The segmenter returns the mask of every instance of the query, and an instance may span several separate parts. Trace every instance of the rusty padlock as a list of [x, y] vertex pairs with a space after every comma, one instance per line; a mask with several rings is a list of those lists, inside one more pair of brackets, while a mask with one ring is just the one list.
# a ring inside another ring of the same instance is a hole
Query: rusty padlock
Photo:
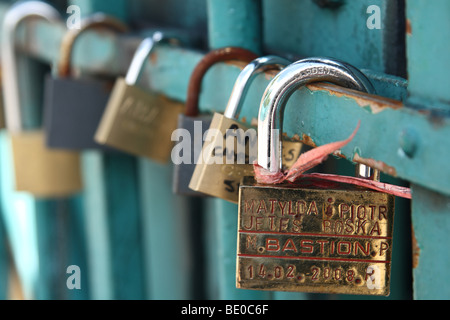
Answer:
[[[213, 66], [220, 62], [229, 61], [233, 60], [248, 63], [257, 58], [257, 55], [248, 50], [237, 47], [227, 47], [214, 50], [207, 53], [196, 66], [190, 78], [188, 88], [185, 113], [179, 115], [177, 131], [172, 135], [172, 140], [179, 141], [179, 137], [183, 137], [182, 146], [184, 147], [186, 143], [190, 144], [190, 148], [183, 148], [183, 155], [184, 156], [180, 156], [179, 144], [175, 145], [172, 154], [172, 161], [174, 162], [173, 189], [174, 193], [182, 195], [193, 196], [206, 196], [206, 194], [192, 190], [189, 186], [197, 161], [203, 146], [203, 138], [206, 131], [210, 126], [212, 118], [212, 114], [200, 114], [199, 105], [199, 97], [204, 76], [210, 69]], [[189, 141], [183, 141], [187, 136]]]

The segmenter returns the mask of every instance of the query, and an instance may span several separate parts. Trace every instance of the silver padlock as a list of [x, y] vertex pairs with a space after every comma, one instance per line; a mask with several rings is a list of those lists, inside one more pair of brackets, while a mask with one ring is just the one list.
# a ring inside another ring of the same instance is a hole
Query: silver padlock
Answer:
[[[344, 183], [331, 183], [319, 178], [302, 177], [295, 181], [270, 183], [258, 183], [254, 177], [245, 177], [240, 188], [240, 194], [237, 261], [237, 287], [243, 289], [302, 292], [335, 294], [389, 295], [390, 271], [392, 252], [393, 221], [395, 200], [393, 195]], [[283, 129], [283, 116], [288, 98], [300, 87], [315, 82], [327, 82], [355, 90], [373, 93], [373, 88], [368, 79], [357, 69], [342, 62], [321, 58], [312, 58], [298, 61], [286, 68], [275, 77], [266, 90], [260, 106], [258, 129], [258, 163], [266, 176], [283, 176], [280, 133]]]

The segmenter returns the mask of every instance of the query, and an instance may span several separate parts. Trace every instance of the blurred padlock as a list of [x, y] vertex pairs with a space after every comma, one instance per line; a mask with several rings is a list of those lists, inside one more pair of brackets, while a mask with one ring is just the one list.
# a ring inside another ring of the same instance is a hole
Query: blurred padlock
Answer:
[[44, 19], [50, 22], [60, 22], [59, 13], [51, 6], [42, 2], [31, 1], [18, 4], [12, 7], [5, 18], [3, 29], [2, 64], [3, 79], [9, 79], [4, 83], [5, 111], [7, 126], [11, 139], [15, 177], [15, 187], [17, 191], [28, 192], [37, 197], [50, 198], [65, 197], [79, 192], [82, 188], [79, 154], [75, 152], [57, 151], [49, 150], [45, 145], [44, 132], [40, 130], [33, 130], [25, 131], [22, 122], [22, 113], [20, 99], [16, 56], [15, 49], [15, 32], [18, 25], [23, 21], [30, 18], [37, 18]]
[[157, 162], [165, 164], [169, 161], [172, 148], [171, 135], [176, 128], [178, 115], [182, 113], [185, 107], [182, 103], [168, 98], [164, 95], [145, 90], [137, 86], [138, 80], [148, 58], [157, 43], [167, 40], [161, 32], [157, 32], [151, 37], [147, 38], [142, 41], [135, 54], [126, 78], [118, 78], [95, 136], [97, 142], [137, 156], [146, 157]]
[[110, 79], [102, 79], [98, 77], [73, 77], [73, 69], [71, 65], [72, 52], [75, 42], [81, 34], [88, 30], [95, 29], [105, 29], [123, 33], [129, 29], [117, 19], [101, 14], [96, 14], [82, 21], [81, 29], [72, 29], [67, 32], [62, 41], [58, 69], [58, 76], [46, 78], [46, 87], [44, 109], [44, 126], [46, 133], [46, 140], [48, 147], [56, 149], [78, 150], [93, 149], [108, 150], [94, 141], [94, 136], [108, 101], [113, 83]]
[[[4, 110], [4, 99], [3, 94], [4, 90], [3, 85], [3, 80], [1, 77], [0, 82], [0, 129], [5, 129], [6, 127], [5, 115]], [[0, 78], [2, 74], [1, 66], [0, 64]]]
[[[188, 88], [185, 113], [179, 115], [177, 134], [183, 136], [182, 147], [187, 143], [190, 144], [190, 149], [185, 151], [191, 151], [181, 156], [177, 147], [173, 147], [172, 160], [174, 163], [173, 188], [174, 193], [183, 195], [194, 196], [205, 196], [206, 194], [189, 189], [189, 184], [195, 168], [195, 164], [202, 150], [204, 133], [209, 129], [213, 115], [207, 114], [200, 114], [199, 107], [199, 97], [204, 76], [210, 68], [220, 62], [235, 60], [248, 63], [257, 58], [257, 55], [245, 49], [234, 47], [227, 47], [214, 50], [205, 55], [196, 66], [191, 76]], [[184, 141], [184, 137], [191, 136], [188, 142]]]
[[[238, 121], [238, 116], [243, 104], [243, 97], [247, 92], [251, 83], [258, 74], [270, 70], [280, 70], [287, 66], [290, 62], [282, 58], [274, 56], [259, 57], [242, 70], [236, 82], [224, 114], [215, 113], [202, 150], [189, 185], [191, 189], [235, 203], [237, 203], [240, 182], [243, 177], [252, 175], [253, 169], [253, 163], [257, 155], [256, 130]], [[283, 154], [289, 157], [290, 161], [284, 161], [287, 167], [293, 164], [303, 146], [300, 142], [293, 142], [286, 144]]]

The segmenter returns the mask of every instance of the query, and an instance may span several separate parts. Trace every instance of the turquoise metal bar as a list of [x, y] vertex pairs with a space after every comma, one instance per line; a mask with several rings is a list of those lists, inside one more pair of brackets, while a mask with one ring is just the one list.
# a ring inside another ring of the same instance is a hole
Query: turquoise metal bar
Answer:
[[[396, 176], [450, 195], [450, 181], [438, 168], [445, 167], [446, 151], [444, 147], [438, 148], [420, 141], [436, 141], [437, 146], [445, 146], [445, 138], [450, 129], [447, 119], [441, 119], [438, 127], [434, 124], [436, 119], [430, 114], [406, 107], [396, 109], [386, 108], [381, 109], [369, 107], [368, 100], [361, 100], [345, 91], [346, 94], [338, 93], [335, 88], [327, 90], [323, 89], [311, 91], [304, 95], [310, 97], [318, 114], [325, 112], [324, 108], [328, 105], [341, 104], [345, 106], [345, 113], [338, 108], [330, 110], [330, 116], [317, 123], [306, 114], [301, 115], [303, 119], [286, 125], [287, 132], [292, 135], [298, 134], [300, 137], [304, 133], [313, 138], [318, 145], [331, 141], [334, 132], [339, 132], [342, 125], [348, 125], [349, 119], [359, 119], [363, 121], [359, 136], [342, 154], [351, 160], [355, 154], [354, 150], [359, 150], [364, 158], [374, 159], [394, 169]], [[146, 68], [151, 88], [175, 99], [183, 101], [185, 99], [189, 75], [198, 60], [199, 52], [169, 48], [158, 48], [155, 52], [156, 59]], [[405, 90], [406, 84], [404, 80], [381, 73], [367, 72], [368, 76], [373, 79], [379, 95], [391, 98], [405, 98]], [[99, 56], [96, 61], [102, 56], [103, 65], [110, 65], [109, 74], [119, 74], [125, 71], [117, 61], [126, 60], [128, 55], [119, 55], [124, 49], [130, 46], [129, 41], [121, 42], [103, 39], [106, 48], [115, 48], [114, 43], [124, 45], [121, 52], [113, 52], [93, 49]], [[417, 150], [414, 158], [406, 159], [398, 153], [403, 131], [410, 127], [421, 128], [415, 139]], [[206, 92], [200, 102], [202, 111], [224, 111], [227, 99], [226, 94], [214, 94]], [[211, 70], [210, 81], [227, 85], [235, 81], [235, 67], [227, 64], [221, 69]], [[83, 45], [80, 37], [80, 48], [76, 50], [75, 64], [86, 68], [93, 67], [87, 56], [82, 51]], [[41, 42], [36, 40], [35, 44], [20, 41], [21, 47], [36, 54], [53, 51], [40, 49]], [[45, 38], [41, 43], [56, 42], [46, 38], [56, 32], [42, 26], [41, 33], [35, 34], [35, 39]], [[371, 136], [371, 132], [379, 130], [382, 122], [385, 134], [379, 142], [366, 138]], [[302, 105], [304, 97], [297, 93], [288, 103]], [[386, 103], [386, 101], [375, 99], [372, 104], [386, 106], [399, 107], [399, 105]], [[247, 103], [259, 106], [261, 97], [253, 96]], [[260, 84], [263, 88], [269, 82], [261, 80]], [[32, 33], [41, 28], [35, 27], [28, 31]], [[254, 118], [257, 114], [253, 114], [248, 120]], [[105, 68], [98, 64], [96, 68]], [[423, 167], [422, 163], [430, 164]], [[49, 43], [48, 48], [53, 48]]]
[[446, 300], [450, 298], [450, 292], [448, 280], [439, 275], [444, 274], [450, 262], [450, 256], [447, 246], [450, 229], [449, 214], [449, 206], [450, 198], [416, 185], [412, 185], [413, 190], [415, 195], [412, 206], [412, 215], [414, 230], [414, 248], [413, 281], [414, 299], [419, 300]]
[[[269, 52], [276, 52], [289, 53], [297, 57], [322, 56], [329, 56], [349, 62], [359, 68], [364, 68], [395, 75], [404, 75], [404, 64], [397, 57], [401, 52], [404, 35], [401, 31], [403, 27], [402, 23], [401, 14], [396, 14], [401, 8], [398, 1], [380, 0], [342, 1], [342, 5], [336, 8], [330, 7], [320, 7], [313, 1], [267, 0], [262, 0], [263, 14], [264, 49]], [[379, 10], [379, 16], [373, 16], [380, 22], [380, 29], [369, 29], [367, 25], [374, 13], [368, 8], [375, 5]]]
[[443, 0], [433, 1], [433, 5], [427, 5], [420, 1], [406, 1], [408, 23], [407, 24], [407, 41], [409, 88], [412, 97], [410, 101], [429, 108], [438, 109], [442, 109], [448, 112], [450, 108], [450, 93], [448, 89], [448, 70], [450, 70], [450, 62], [448, 58], [449, 50], [447, 29], [448, 31], [450, 27], [450, 22], [448, 13], [450, 12], [450, 2]]
[[130, 7], [128, 1], [124, 0], [105, 1], [89, 0], [69, 0], [68, 3], [70, 5], [75, 5], [79, 7], [81, 16], [82, 18], [88, 16], [93, 13], [98, 12], [102, 12], [107, 13], [125, 22], [129, 21], [130, 15], [129, 9]]
[[[430, 109], [436, 109], [435, 126], [447, 121], [450, 97], [448, 89], [448, 72], [450, 65], [448, 59], [450, 48], [448, 41], [444, 40], [446, 33], [439, 30], [449, 30], [450, 24], [449, 19], [450, 5], [448, 1], [438, 0], [427, 6], [419, 1], [407, 1], [406, 8], [408, 23], [407, 29], [409, 88], [409, 103], [414, 104], [418, 108], [434, 112]], [[450, 198], [447, 190], [412, 184], [414, 195], [412, 203], [412, 216], [414, 237], [413, 248], [414, 257], [413, 268], [413, 279], [414, 299], [418, 300], [441, 299], [450, 299], [449, 282], [442, 276], [450, 262], [450, 255], [447, 247], [450, 222]], [[422, 142], [430, 144], [429, 157], [439, 156], [433, 150], [448, 150], [448, 136], [444, 135], [441, 141], [428, 140]], [[448, 164], [438, 168], [447, 179]], [[429, 168], [434, 165], [429, 158], [422, 166]], [[417, 130], [422, 133], [423, 128], [413, 125], [411, 130]], [[415, 133], [410, 131], [409, 136]]]
[[256, 53], [261, 53], [261, 39], [262, 35], [261, 24], [261, 0], [225, 0], [208, 0], [208, 36], [210, 48], [218, 48], [232, 45], [250, 50]]
[[0, 300], [4, 300], [8, 299], [9, 294], [11, 274], [10, 270], [12, 263], [9, 252], [10, 248], [8, 238], [6, 232], [6, 227], [5, 222], [2, 215], [0, 215], [0, 270], [1, 274], [0, 279]]
[[88, 286], [91, 298], [95, 300], [110, 300], [114, 298], [114, 287], [111, 252], [110, 241], [110, 231], [108, 225], [108, 207], [105, 200], [107, 196], [106, 191], [103, 161], [103, 157], [99, 152], [93, 151], [87, 151], [82, 154], [83, 177], [84, 185], [82, 208], [84, 214], [87, 249], [89, 281]]
[[195, 251], [201, 248], [194, 247], [193, 240], [195, 234], [191, 233], [192, 223], [190, 219], [192, 207], [188, 198], [172, 194], [172, 175], [173, 169], [171, 165], [162, 165], [143, 158], [138, 161], [139, 169], [140, 187], [142, 206], [142, 224], [144, 249], [146, 253], [145, 259], [147, 298], [157, 300], [184, 300], [195, 299], [195, 284], [191, 282], [192, 277], [197, 279], [199, 270], [195, 268], [195, 262], [193, 258]]
[[141, 212], [138, 186], [137, 167], [137, 162], [135, 158], [124, 154], [112, 154], [108, 155], [104, 155], [104, 164], [106, 196], [108, 212], [107, 217], [110, 239], [109, 238], [112, 267], [112, 271], [114, 287], [114, 299], [123, 300], [138, 300], [145, 299], [145, 282], [143, 248], [141, 238]]
[[[87, 151], [83, 153], [83, 173], [85, 180], [85, 188], [84, 192], [85, 200], [84, 208], [90, 261], [89, 265], [91, 290], [93, 294], [93, 300], [116, 299], [124, 300], [145, 298], [143, 255], [141, 240], [139, 199], [137, 190], [136, 159], [128, 155]], [[99, 0], [73, 0], [68, 3], [79, 6], [83, 18], [99, 11], [128, 22], [129, 13], [126, 1], [107, 2]], [[100, 40], [100, 51], [111, 51], [115, 41], [108, 36]], [[95, 49], [90, 55], [93, 61], [98, 61]], [[86, 40], [88, 46], [92, 46], [92, 37], [87, 35]], [[81, 44], [77, 41], [74, 50], [79, 50]]]
[[[200, 214], [195, 200], [173, 194], [171, 185], [173, 168], [170, 164], [163, 165], [141, 157], [138, 161], [137, 169], [140, 184], [139, 191], [140, 198], [142, 226], [141, 226], [144, 255], [144, 262], [146, 273], [145, 285], [147, 298], [159, 300], [178, 299], [176, 300], [196, 299], [204, 296], [202, 285], [203, 281], [201, 242], [199, 238], [199, 233], [193, 232], [198, 229]], [[175, 75], [185, 71], [177, 65], [177, 60], [160, 67]], [[148, 79], [148, 68], [142, 75], [138, 85], [144, 86]], [[167, 2], [156, 10], [164, 11], [173, 6], [173, 2]], [[173, 29], [170, 33], [177, 37], [183, 37], [183, 33]], [[178, 24], [191, 24], [185, 17], [182, 21], [177, 21]], [[190, 37], [182, 45], [190, 45]], [[158, 57], [152, 54], [150, 61]], [[200, 53], [195, 57], [200, 60]], [[183, 5], [192, 6], [192, 3]], [[156, 30], [164, 31], [164, 28]]]
[[[269, 299], [272, 295], [267, 292], [236, 289], [236, 256], [237, 248], [238, 210], [237, 206], [220, 199], [211, 198], [206, 200], [208, 211], [203, 213], [207, 215], [214, 215], [213, 224], [204, 225], [206, 229], [213, 228], [217, 234], [207, 242], [210, 246], [207, 253], [217, 258], [217, 263], [210, 272], [217, 276], [213, 279], [217, 282], [218, 294], [218, 299], [233, 299], [238, 300], [253, 299]], [[234, 46], [243, 47], [256, 53], [260, 53], [261, 45], [261, 27], [260, 16], [261, 12], [260, 1], [247, 0], [242, 1], [229, 0], [225, 1], [209, 0], [208, 6], [209, 45], [211, 50], [227, 46]], [[206, 77], [203, 81], [204, 85], [202, 92], [217, 92], [217, 88], [213, 88]], [[222, 85], [221, 92], [229, 97], [232, 87], [228, 90]], [[237, 77], [229, 83], [234, 83]], [[226, 105], [225, 101], [222, 108]]]
[[91, 275], [88, 271], [88, 244], [86, 234], [86, 225], [84, 213], [84, 201], [83, 194], [80, 194], [68, 200], [66, 211], [68, 211], [66, 224], [68, 225], [68, 241], [66, 256], [66, 260], [67, 264], [65, 265], [66, 271], [65, 280], [72, 274], [67, 274], [67, 268], [70, 266], [78, 266], [80, 269], [80, 281], [81, 288], [78, 290], [69, 290], [66, 294], [66, 300], [90, 300], [92, 297], [89, 287], [90, 279]]

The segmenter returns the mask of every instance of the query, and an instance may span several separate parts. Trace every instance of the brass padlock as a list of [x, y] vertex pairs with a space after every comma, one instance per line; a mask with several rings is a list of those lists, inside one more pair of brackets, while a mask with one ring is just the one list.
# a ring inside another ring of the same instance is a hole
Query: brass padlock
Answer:
[[[394, 207], [395, 198], [391, 195], [352, 185], [330, 182], [320, 179], [302, 178], [294, 183], [288, 182], [276, 185], [258, 184], [253, 177], [245, 177], [240, 189], [237, 260], [237, 288], [248, 289], [339, 294], [378, 295], [389, 295], [390, 273], [392, 246]], [[300, 61], [291, 65], [278, 74], [268, 86], [260, 107], [258, 131], [258, 165], [272, 173], [280, 173], [281, 164], [279, 131], [282, 127], [282, 119], [287, 99], [300, 86], [313, 82], [324, 81], [361, 91], [373, 92], [370, 83], [362, 73], [349, 65], [327, 59], [313, 58]], [[372, 180], [379, 177], [377, 171], [372, 171]], [[365, 165], [358, 172], [364, 172]]]
[[32, 1], [16, 5], [7, 13], [5, 28], [6, 32], [2, 51], [3, 79], [9, 79], [5, 84], [5, 112], [8, 130], [10, 134], [12, 150], [13, 154], [16, 190], [28, 192], [37, 197], [48, 198], [65, 197], [79, 192], [82, 188], [79, 154], [75, 152], [55, 151], [49, 150], [45, 145], [45, 138], [42, 130], [30, 130], [24, 131], [22, 120], [17, 68], [15, 53], [14, 32], [19, 23], [31, 17], [44, 19], [50, 22], [60, 22], [59, 14], [52, 6], [40, 2]]
[[[254, 52], [238, 47], [225, 47], [210, 51], [198, 62], [191, 75], [189, 82], [187, 95], [185, 112], [179, 116], [178, 127], [173, 139], [180, 133], [178, 137], [182, 137], [182, 150], [179, 150], [177, 144], [174, 148], [172, 154], [172, 160], [174, 164], [173, 183], [173, 190], [175, 193], [187, 196], [195, 196], [199, 197], [206, 196], [206, 194], [189, 189], [189, 184], [196, 166], [196, 163], [203, 146], [203, 138], [205, 133], [211, 125], [212, 118], [212, 114], [208, 113], [200, 114], [199, 101], [203, 80], [208, 71], [219, 62], [232, 61], [238, 61], [247, 64], [258, 57]], [[187, 142], [184, 140], [189, 140], [190, 147], [189, 150], [185, 150], [184, 146]], [[183, 156], [179, 156], [182, 152]], [[189, 158], [186, 162], [187, 156]]]
[[[236, 119], [243, 104], [243, 99], [253, 80], [259, 73], [269, 70], [279, 71], [291, 63], [283, 58], [273, 56], [257, 58], [244, 68], [237, 79], [224, 114], [215, 113], [205, 139], [201, 154], [198, 160], [189, 185], [191, 189], [238, 204], [239, 185], [242, 177], [253, 174], [253, 162], [257, 156], [256, 130]], [[301, 142], [286, 142], [286, 157], [291, 159], [291, 162], [285, 161], [286, 166], [292, 165], [299, 154], [302, 146]]]
[[161, 32], [157, 32], [151, 37], [144, 39], [138, 47], [126, 77], [118, 79], [116, 83], [102, 119], [95, 135], [95, 140], [100, 143], [137, 156], [146, 157], [157, 162], [165, 164], [169, 161], [173, 145], [171, 138], [172, 133], [177, 127], [178, 115], [184, 111], [184, 104], [170, 99], [162, 95], [141, 89], [136, 85], [144, 65], [156, 44], [165, 39]]

